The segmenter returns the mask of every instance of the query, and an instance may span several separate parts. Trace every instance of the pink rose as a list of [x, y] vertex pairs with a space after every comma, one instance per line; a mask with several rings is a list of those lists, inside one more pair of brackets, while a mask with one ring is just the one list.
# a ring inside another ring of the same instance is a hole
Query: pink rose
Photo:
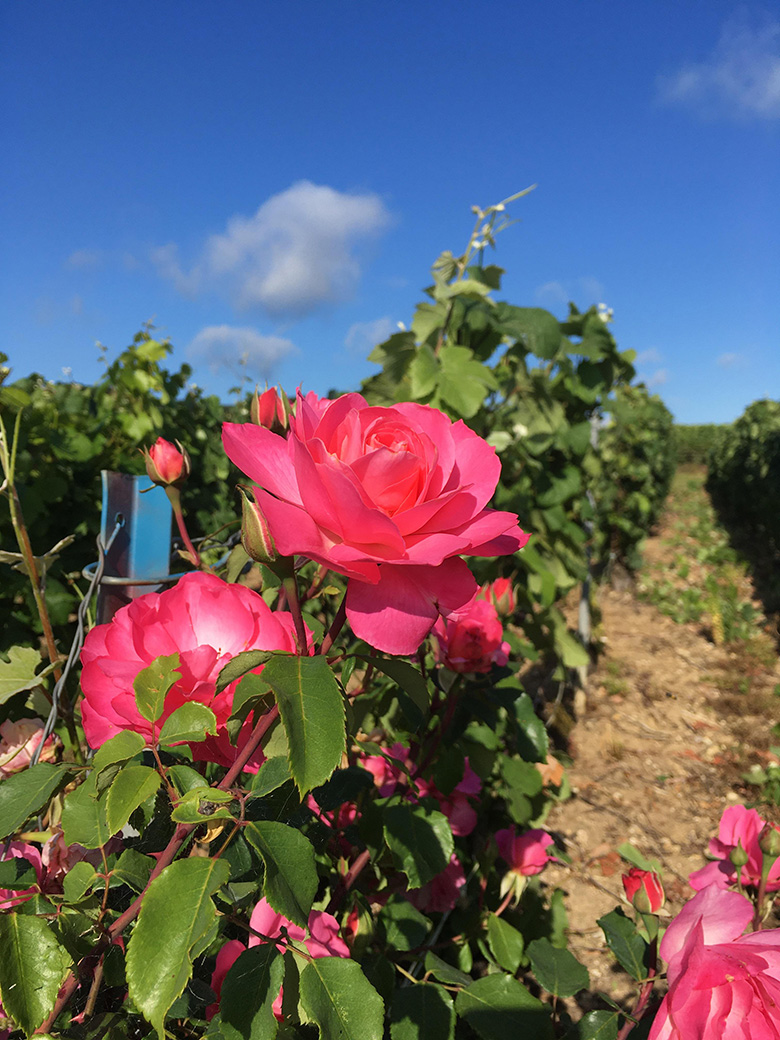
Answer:
[[210, 988], [215, 992], [216, 1002], [208, 1006], [205, 1013], [207, 1021], [211, 1020], [219, 1010], [222, 986], [228, 972], [238, 958], [248, 948], [238, 940], [229, 940], [222, 947], [216, 957], [215, 969], [211, 977]]
[[5, 844], [0, 844], [0, 860], [9, 860], [13, 858], [21, 858], [27, 860], [34, 868], [38, 884], [26, 890], [0, 889], [0, 910], [14, 909], [20, 904], [28, 900], [39, 891], [43, 878], [44, 872], [40, 852], [35, 846], [23, 841], [11, 841], [6, 848]]
[[110, 839], [102, 849], [87, 849], [79, 844], [66, 845], [61, 827], [57, 825], [52, 835], [43, 846], [41, 853], [42, 863], [45, 869], [44, 888], [46, 892], [62, 892], [62, 880], [75, 864], [83, 860], [91, 864], [98, 870], [103, 869], [103, 853], [109, 855], [122, 849], [122, 841], [116, 837]]
[[[223, 762], [234, 760], [236, 752], [225, 738], [224, 727], [231, 713], [235, 682], [216, 695], [215, 684], [220, 670], [232, 657], [248, 649], [296, 651], [291, 614], [271, 611], [260, 596], [242, 585], [228, 584], [213, 575], [198, 572], [185, 575], [171, 590], [144, 595], [118, 611], [109, 624], [97, 626], [88, 633], [82, 653], [82, 716], [87, 741], [95, 749], [122, 730], [136, 731], [151, 741], [164, 720], [177, 708], [191, 700], [207, 705], [214, 712], [219, 729], [217, 737], [192, 746], [195, 759]], [[181, 678], [167, 694], [162, 717], [154, 726], [142, 717], [136, 706], [133, 682], [138, 673], [159, 656], [179, 652]]]
[[[45, 723], [39, 719], [22, 719], [16, 722], [7, 720], [0, 724], [0, 780], [29, 767], [32, 757], [41, 741]], [[39, 758], [41, 762], [50, 762], [55, 759], [57, 750], [53, 734], [46, 739]]]
[[515, 610], [516, 602], [512, 580], [508, 578], [499, 578], [491, 583], [483, 585], [478, 594], [478, 598], [484, 599], [493, 604], [499, 616], [504, 617], [512, 614]]
[[[766, 823], [755, 809], [748, 809], [741, 805], [727, 807], [722, 815], [717, 838], [710, 840], [709, 851], [717, 860], [690, 875], [689, 880], [692, 888], [700, 890], [712, 884], [724, 889], [737, 883], [736, 868], [729, 857], [740, 843], [748, 858], [741, 870], [741, 884], [758, 886], [761, 876], [763, 855], [759, 846], [759, 836]], [[770, 868], [766, 890], [773, 891], [780, 889], [780, 858]]]
[[406, 895], [407, 900], [423, 913], [445, 912], [454, 908], [466, 883], [466, 877], [462, 866], [457, 857], [453, 854], [446, 868], [425, 885], [418, 889], [409, 890]]
[[515, 552], [527, 542], [514, 514], [486, 509], [500, 475], [500, 463], [493, 449], [460, 421], [453, 424], [443, 413], [424, 405], [403, 403], [390, 407], [372, 407], [357, 393], [330, 402], [300, 392], [286, 439], [254, 424], [224, 424], [223, 442], [229, 458], [260, 487], [255, 496], [266, 517], [279, 554], [307, 556], [355, 580], [349, 583], [345, 611], [355, 634], [383, 652], [409, 654], [417, 649], [439, 615], [452, 615], [470, 602], [478, 588], [461, 555], [492, 556]]
[[503, 628], [493, 604], [483, 599], [474, 599], [457, 617], [447, 620], [438, 618], [433, 629], [437, 644], [437, 659], [451, 670], [460, 673], [488, 673], [493, 665], [506, 665], [511, 647], [502, 640]]
[[657, 914], [663, 907], [665, 900], [665, 893], [658, 875], [654, 872], [632, 867], [627, 875], [622, 875], [622, 882], [627, 898], [640, 913]]
[[495, 836], [500, 855], [509, 866], [511, 871], [523, 876], [538, 875], [552, 858], [546, 851], [548, 847], [554, 844], [553, 838], [545, 831], [538, 829], [529, 830], [517, 837], [514, 827], [497, 831]]
[[[305, 930], [274, 910], [264, 897], [256, 904], [250, 919], [250, 927], [271, 939], [281, 936], [282, 928], [286, 929], [287, 937], [297, 946], [303, 946], [311, 958], [330, 957], [350, 957], [350, 952], [346, 942], [341, 938], [338, 921], [329, 913], [322, 911], [312, 911], [309, 916], [308, 929]], [[281, 1018], [282, 996], [282, 988], [272, 1007], [277, 1018]], [[258, 936], [250, 935], [249, 947], [259, 945], [263, 941]], [[276, 944], [280, 952], [284, 952], [287, 948], [286, 944], [281, 942]]]
[[667, 961], [669, 989], [654, 1020], [648, 1040], [777, 1040], [780, 1003], [780, 928], [741, 935], [753, 916], [752, 904], [741, 894], [710, 885], [688, 902], [667, 929], [660, 945], [661, 956]]
[[191, 464], [187, 451], [179, 444], [178, 448], [173, 444], [160, 436], [150, 449], [144, 449], [144, 455], [146, 463], [147, 474], [154, 484], [161, 486], [181, 486], [189, 476]]

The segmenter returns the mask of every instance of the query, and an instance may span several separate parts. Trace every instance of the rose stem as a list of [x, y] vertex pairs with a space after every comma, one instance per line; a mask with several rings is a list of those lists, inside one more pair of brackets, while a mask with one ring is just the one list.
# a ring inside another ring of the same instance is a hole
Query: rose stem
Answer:
[[346, 592], [340, 604], [336, 615], [318, 651], [319, 654], [324, 655], [329, 651], [342, 628], [346, 620]]
[[307, 647], [307, 640], [305, 627], [303, 621], [298, 594], [297, 580], [294, 573], [283, 579], [283, 588], [286, 594], [288, 607], [292, 615], [295, 628], [297, 648], [300, 654], [305, 654]]
[[640, 1020], [644, 1014], [653, 988], [657, 967], [657, 955], [658, 941], [656, 936], [649, 945], [649, 966], [647, 979], [642, 989], [635, 1009], [632, 1018], [627, 1020], [618, 1034], [617, 1040], [625, 1040], [633, 1028]]

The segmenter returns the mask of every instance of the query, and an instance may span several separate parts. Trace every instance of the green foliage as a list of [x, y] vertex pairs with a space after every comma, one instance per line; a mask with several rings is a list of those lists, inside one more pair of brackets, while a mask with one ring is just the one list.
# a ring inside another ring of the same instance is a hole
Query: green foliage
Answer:
[[607, 407], [612, 421], [599, 433], [601, 473], [593, 492], [596, 503], [599, 554], [604, 563], [616, 559], [631, 570], [637, 570], [640, 563], [639, 545], [657, 519], [667, 496], [676, 466], [676, 458], [672, 416], [658, 396], [649, 394], [644, 386], [619, 386]]
[[49, 924], [42, 918], [15, 913], [0, 915], [0, 1000], [6, 1012], [16, 1020], [28, 1036], [41, 1025], [51, 1012], [61, 984], [71, 965], [71, 959], [57, 940]]
[[703, 466], [707, 464], [709, 454], [715, 441], [727, 433], [728, 428], [727, 424], [705, 424], [691, 425], [675, 424], [673, 433], [677, 456], [678, 465], [699, 465]]

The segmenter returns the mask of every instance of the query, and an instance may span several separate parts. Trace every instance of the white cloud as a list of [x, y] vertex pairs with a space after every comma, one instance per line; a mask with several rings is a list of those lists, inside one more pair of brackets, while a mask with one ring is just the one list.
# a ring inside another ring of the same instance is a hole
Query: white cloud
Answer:
[[78, 317], [82, 315], [84, 311], [84, 303], [83, 298], [79, 295], [74, 295], [70, 302], [70, 310], [73, 315]]
[[345, 338], [345, 345], [350, 352], [364, 356], [370, 352], [377, 344], [382, 342], [399, 329], [390, 317], [382, 317], [372, 321], [355, 323], [349, 329]]
[[194, 361], [205, 362], [214, 373], [221, 368], [235, 372], [244, 371], [250, 377], [268, 380], [274, 367], [285, 357], [298, 350], [291, 341], [282, 337], [262, 335], [252, 328], [220, 325], [206, 327], [197, 334], [187, 348], [187, 354]]
[[658, 88], [661, 101], [692, 107], [704, 116], [711, 117], [723, 114], [770, 119], [780, 118], [780, 21], [765, 21], [760, 27], [749, 25], [745, 17], [728, 21], [715, 48], [706, 60], [687, 64], [673, 74], [659, 77]]
[[102, 251], [95, 249], [80, 249], [73, 252], [65, 261], [65, 267], [72, 270], [83, 269], [89, 269], [97, 267], [103, 259]]
[[662, 360], [662, 354], [655, 348], [651, 348], [641, 352], [636, 356], [635, 364], [637, 367], [649, 364], [659, 364]]
[[664, 385], [668, 382], [669, 374], [667, 369], [661, 368], [655, 371], [649, 378], [645, 380], [645, 383], [648, 388], [652, 388]]
[[327, 186], [301, 181], [264, 202], [253, 216], [233, 216], [224, 232], [208, 237], [198, 261], [188, 270], [181, 264], [178, 247], [172, 243], [154, 250], [152, 259], [162, 277], [167, 278], [185, 295], [194, 296], [212, 288], [226, 293], [240, 311], [259, 308], [273, 315], [301, 316], [324, 304], [338, 302], [352, 295], [362, 271], [357, 247], [386, 228], [390, 217], [381, 199], [375, 194], [344, 193]]
[[738, 353], [733, 353], [727, 352], [719, 355], [716, 361], [717, 365], [724, 368], [735, 368], [740, 367], [744, 364], [745, 360], [744, 356]]
[[557, 281], [550, 281], [536, 288], [534, 294], [537, 302], [545, 303], [546, 302], [551, 305], [558, 304], [565, 304], [569, 301], [570, 297], [563, 285]]
[[604, 287], [594, 276], [581, 276], [566, 282], [554, 281], [547, 282], [536, 288], [534, 294], [537, 302], [544, 306], [552, 307], [573, 301], [582, 309], [588, 307], [604, 298]]

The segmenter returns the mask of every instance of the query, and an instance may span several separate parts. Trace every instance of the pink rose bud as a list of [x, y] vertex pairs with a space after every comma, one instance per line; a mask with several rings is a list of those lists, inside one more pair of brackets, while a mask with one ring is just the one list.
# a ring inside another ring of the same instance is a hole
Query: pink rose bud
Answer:
[[477, 597], [492, 603], [500, 617], [506, 617], [514, 612], [516, 603], [513, 584], [510, 578], [498, 578], [494, 582], [485, 584], [480, 590]]
[[173, 486], [179, 487], [184, 484], [188, 477], [191, 469], [191, 463], [188, 453], [177, 440], [178, 447], [160, 436], [150, 449], [143, 449], [146, 465], [147, 474], [154, 484], [164, 487]]
[[776, 825], [767, 822], [759, 834], [758, 844], [763, 856], [774, 862], [780, 855], [780, 830]]
[[283, 433], [288, 427], [288, 411], [285, 407], [285, 402], [274, 386], [261, 394], [256, 391], [253, 397], [250, 408], [250, 415], [252, 423], [270, 430], [275, 433]]
[[242, 500], [242, 515], [241, 542], [248, 555], [255, 561], [268, 564], [277, 559], [276, 547], [266, 518], [257, 502], [252, 489], [246, 489], [239, 484]]
[[657, 914], [662, 908], [665, 902], [665, 894], [660, 879], [656, 873], [632, 867], [627, 875], [623, 875], [622, 880], [627, 897], [637, 911], [644, 914]]

